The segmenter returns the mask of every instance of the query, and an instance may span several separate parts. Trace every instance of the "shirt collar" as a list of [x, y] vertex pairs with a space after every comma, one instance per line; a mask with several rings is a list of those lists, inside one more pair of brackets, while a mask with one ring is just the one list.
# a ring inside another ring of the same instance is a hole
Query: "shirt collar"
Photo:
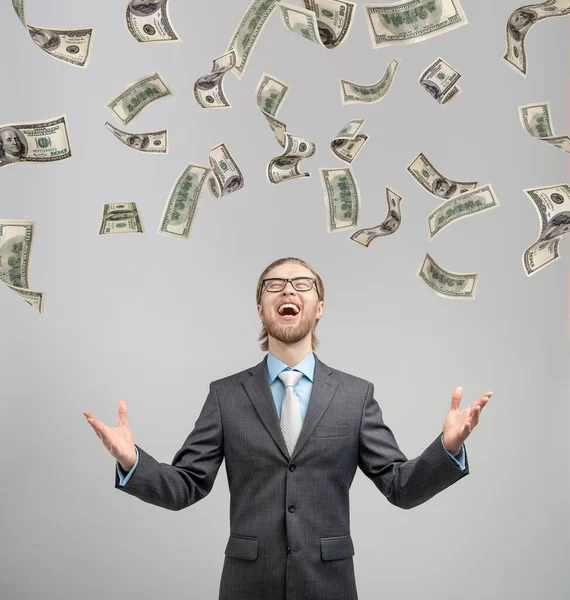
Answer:
[[[267, 353], [267, 367], [269, 375], [270, 385], [271, 385], [281, 371], [290, 367], [284, 363], [269, 352]], [[293, 367], [295, 369], [301, 372], [312, 382], [313, 380], [315, 365], [315, 357], [313, 352], [310, 352], [303, 360]]]

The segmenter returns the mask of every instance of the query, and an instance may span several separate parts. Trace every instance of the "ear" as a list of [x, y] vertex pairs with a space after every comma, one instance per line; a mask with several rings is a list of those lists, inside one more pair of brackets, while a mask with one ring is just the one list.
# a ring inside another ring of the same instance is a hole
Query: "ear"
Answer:
[[259, 318], [261, 319], [262, 317], [262, 309], [261, 305], [258, 304], [257, 306], [257, 310]]
[[319, 301], [319, 303], [317, 306], [317, 318], [318, 316], [319, 320], [322, 315], [324, 308], [324, 301]]

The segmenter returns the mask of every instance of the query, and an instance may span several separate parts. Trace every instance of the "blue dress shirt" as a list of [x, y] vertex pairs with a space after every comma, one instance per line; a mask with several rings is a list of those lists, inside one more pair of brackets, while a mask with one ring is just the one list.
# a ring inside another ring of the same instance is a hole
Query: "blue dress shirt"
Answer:
[[[297, 370], [303, 373], [303, 375], [296, 384], [294, 389], [299, 401], [302, 422], [304, 420], [307, 410], [312, 389], [315, 364], [315, 357], [313, 351], [294, 367], [290, 367], [269, 352], [267, 353], [267, 366], [269, 383], [278, 416], [280, 419], [283, 397], [284, 399], [285, 386], [278, 376], [283, 370]], [[127, 474], [117, 462], [117, 470], [119, 478], [119, 485], [124, 486], [131, 477], [135, 470], [140, 456], [136, 447], [137, 459], [134, 465]], [[465, 471], [465, 458], [464, 445], [462, 445], [461, 451], [457, 456], [453, 456], [444, 446], [445, 450], [453, 462], [460, 470]], [[443, 433], [441, 439], [443, 446]]]

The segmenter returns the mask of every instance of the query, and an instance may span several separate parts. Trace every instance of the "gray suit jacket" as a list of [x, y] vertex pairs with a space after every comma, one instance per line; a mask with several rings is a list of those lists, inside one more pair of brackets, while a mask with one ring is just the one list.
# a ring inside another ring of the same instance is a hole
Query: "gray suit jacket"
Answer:
[[408, 460], [399, 448], [392, 432], [382, 419], [382, 412], [373, 395], [374, 386], [366, 380], [329, 367], [314, 355], [316, 360], [312, 392], [300, 435], [292, 456], [288, 454], [268, 380], [266, 357], [256, 366], [211, 383], [208, 395], [193, 430], [173, 459], [172, 464], [160, 463], [138, 446], [139, 462], [130, 480], [121, 488], [116, 474], [115, 487], [144, 501], [176, 512], [195, 503], [209, 494], [224, 457], [230, 492], [230, 534], [227, 542], [218, 600], [358, 600], [353, 563], [354, 549], [349, 524], [349, 490], [358, 466], [392, 504], [403, 509], [410, 509], [423, 503], [469, 473], [467, 458], [465, 472], [456, 467], [443, 446], [439, 435], [417, 458]]

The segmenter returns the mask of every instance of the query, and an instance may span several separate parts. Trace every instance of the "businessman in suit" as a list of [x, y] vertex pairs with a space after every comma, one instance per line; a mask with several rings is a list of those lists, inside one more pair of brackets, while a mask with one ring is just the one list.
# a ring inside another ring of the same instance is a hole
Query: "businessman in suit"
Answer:
[[211, 383], [207, 397], [193, 429], [170, 464], [160, 463], [135, 443], [127, 422], [127, 407], [122, 399], [118, 405], [118, 426], [111, 429], [85, 410], [85, 417], [116, 461], [115, 488], [149, 503], [174, 511], [190, 506], [208, 495], [224, 458], [230, 491], [230, 528], [219, 589], [219, 600], [358, 600], [353, 563], [354, 549], [349, 526], [349, 490], [358, 466], [391, 503], [405, 510], [418, 506], [470, 473], [464, 442], [478, 422], [480, 413], [493, 393], [489, 391], [464, 410], [459, 409], [463, 389], [456, 388], [440, 435], [418, 457], [408, 460], [398, 446], [390, 428], [384, 423], [380, 406], [374, 398], [374, 384], [326, 365], [312, 351], [319, 344], [315, 331], [324, 309], [324, 284], [316, 271], [301, 259], [290, 257], [272, 262], [260, 276], [257, 288], [257, 309], [262, 325], [259, 341], [267, 356], [257, 365]]

